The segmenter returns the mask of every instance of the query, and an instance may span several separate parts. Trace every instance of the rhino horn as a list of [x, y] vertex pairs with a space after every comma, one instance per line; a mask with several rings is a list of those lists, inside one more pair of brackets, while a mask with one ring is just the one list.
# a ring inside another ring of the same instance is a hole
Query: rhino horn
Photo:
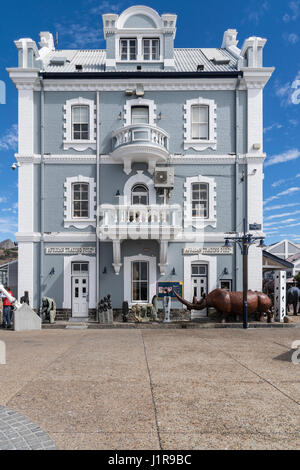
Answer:
[[188, 310], [201, 310], [206, 307], [204, 306], [203, 305], [203, 299], [199, 302], [195, 302], [195, 298], [193, 303], [187, 301], [180, 296], [173, 290], [173, 293], [182, 304], [187, 306]]

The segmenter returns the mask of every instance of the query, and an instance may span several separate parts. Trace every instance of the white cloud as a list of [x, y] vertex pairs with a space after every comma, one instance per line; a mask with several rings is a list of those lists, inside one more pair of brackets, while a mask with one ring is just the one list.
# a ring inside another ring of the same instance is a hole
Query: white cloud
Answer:
[[299, 191], [300, 191], [300, 187], [291, 187], [286, 190], [276, 194], [277, 195], [272, 196], [268, 198], [264, 201], [264, 206], [273, 200], [281, 198], [279, 197], [290, 195], [295, 193]]
[[283, 126], [281, 124], [277, 123], [273, 123], [273, 124], [265, 128], [264, 128], [263, 132], [266, 133], [274, 129], [281, 129]]
[[258, 6], [256, 2], [255, 1], [255, 5], [252, 1], [247, 9], [247, 15], [248, 21], [255, 22], [253, 23], [258, 24], [260, 20], [270, 8], [269, 2], [266, 0]]
[[289, 3], [289, 7], [290, 11], [284, 14], [283, 19], [283, 21], [287, 23], [291, 21], [295, 21], [300, 15], [300, 0], [294, 0]]
[[0, 137], [0, 150], [5, 150], [3, 151], [10, 150], [15, 150], [17, 149], [18, 137], [18, 127], [16, 124], [6, 131], [2, 137]]
[[276, 218], [280, 218], [284, 217], [293, 216], [300, 213], [300, 210], [297, 210], [297, 211], [285, 213], [277, 214], [266, 217], [265, 220], [271, 220]]
[[300, 205], [300, 201], [299, 203], [293, 203], [281, 204], [264, 208], [264, 212], [265, 211], [280, 210], [284, 208], [298, 206], [296, 205]]
[[17, 230], [17, 221], [15, 217], [0, 217], [0, 239], [3, 239], [5, 235], [9, 234], [14, 235], [14, 234]]
[[266, 160], [265, 164], [265, 168], [272, 165], [294, 160], [298, 159], [300, 156], [300, 150], [298, 149], [292, 149], [277, 155], [272, 156]]
[[295, 33], [284, 33], [282, 36], [284, 40], [291, 44], [296, 44], [299, 40], [299, 36]]
[[299, 178], [300, 176], [300, 174], [297, 174], [296, 176], [292, 178], [282, 179], [278, 180], [273, 183], [272, 182], [272, 187], [274, 187], [275, 188], [292, 181], [294, 181], [295, 178]]
[[288, 219], [278, 222], [279, 221], [271, 222], [264, 223], [264, 226], [268, 228], [269, 227], [276, 225], [277, 227], [280, 224], [287, 224], [292, 222], [296, 222], [298, 220], [296, 219], [291, 218], [289, 219]]
[[[120, 3], [113, 4], [105, 0], [99, 4], [94, 1], [85, 1], [85, 11], [74, 11], [72, 17], [76, 19], [73, 22], [68, 18], [56, 24], [55, 27], [59, 34], [60, 42], [63, 42], [63, 47], [66, 47], [70, 49], [97, 48], [101, 47], [104, 41], [103, 36], [103, 32], [101, 26], [101, 14], [106, 13], [117, 12], [120, 8], [122, 4]], [[90, 8], [86, 8], [88, 4]]]
[[295, 85], [296, 81], [300, 80], [300, 70], [299, 70], [294, 79], [290, 82], [288, 82], [282, 85], [279, 84], [278, 81], [275, 83], [275, 93], [280, 99], [280, 105], [283, 107], [289, 107], [287, 106], [298, 104], [294, 102], [294, 95], [297, 90], [295, 89]]

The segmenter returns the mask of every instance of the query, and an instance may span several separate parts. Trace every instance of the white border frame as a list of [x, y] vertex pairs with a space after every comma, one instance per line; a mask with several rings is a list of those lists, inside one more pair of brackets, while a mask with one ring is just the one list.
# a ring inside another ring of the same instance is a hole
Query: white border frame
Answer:
[[143, 304], [143, 302], [132, 302], [132, 288], [131, 281], [132, 283], [131, 274], [131, 263], [137, 261], [144, 261], [149, 263], [149, 281], [148, 279], [149, 285], [149, 304], [156, 293], [157, 272], [156, 272], [157, 260], [155, 256], [151, 257], [152, 256], [145, 256], [140, 254], [128, 257], [124, 257], [124, 301], [127, 301], [130, 307], [139, 304]]
[[[184, 135], [184, 149], [187, 150], [191, 148], [202, 151], [208, 148], [215, 150], [217, 149], [217, 107], [214, 100], [205, 99], [201, 97], [195, 99], [187, 100], [184, 106], [184, 116], [185, 122], [184, 126], [185, 130]], [[209, 107], [209, 139], [207, 140], [202, 139], [200, 140], [192, 139], [192, 125], [191, 109], [193, 105], [204, 105]]]
[[131, 206], [131, 193], [133, 186], [140, 183], [146, 185], [149, 191], [149, 205], [155, 205], [156, 203], [156, 193], [154, 185], [154, 181], [149, 177], [145, 176], [143, 171], [137, 171], [136, 175], [134, 175], [128, 179], [124, 186], [123, 195], [124, 193], [124, 205], [128, 205]]
[[[157, 108], [154, 101], [146, 99], [140, 98], [137, 99], [127, 100], [125, 105], [124, 106], [124, 127], [132, 125], [131, 107], [136, 106], [147, 106], [149, 109], [149, 125], [156, 126], [156, 108]], [[142, 123], [141, 126], [143, 125]]]
[[[217, 288], [217, 256], [205, 256], [201, 254], [195, 255], [184, 255], [184, 296], [187, 301], [192, 301], [193, 297], [192, 292], [192, 285], [191, 281], [192, 273], [191, 265], [197, 263], [202, 264], [206, 264], [208, 267], [208, 278], [207, 276], [208, 284], [208, 288], [207, 286], [208, 293], [212, 291]], [[191, 248], [196, 248], [195, 244]], [[189, 246], [185, 246], [185, 248], [189, 248]], [[201, 245], [199, 248], [203, 246]]]
[[88, 275], [89, 279], [89, 309], [93, 309], [96, 308], [96, 286], [94, 280], [96, 277], [96, 256], [75, 255], [73, 256], [64, 256], [64, 275], [63, 298], [63, 309], [72, 309], [72, 263], [77, 262], [89, 262], [89, 271]]
[[[93, 178], [87, 177], [80, 175], [73, 177], [67, 177], [64, 184], [64, 227], [68, 228], [72, 226], [79, 229], [83, 229], [89, 226], [96, 226], [96, 184]], [[89, 183], [89, 218], [72, 218], [72, 185], [75, 183]]]
[[[199, 175], [194, 177], [187, 177], [184, 186], [184, 227], [186, 228], [198, 223], [203, 228], [209, 226], [216, 228], [217, 222], [217, 218], [216, 207], [217, 203], [216, 198], [216, 184], [215, 179], [205, 176]], [[208, 198], [209, 202], [209, 218], [192, 218], [192, 183], [204, 183], [208, 184], [209, 192]]]
[[[94, 150], [96, 149], [96, 106], [93, 100], [86, 99], [79, 96], [78, 98], [67, 100], [63, 108], [64, 110], [64, 151], [72, 148], [77, 151], [84, 151], [90, 148]], [[89, 140], [74, 140], [72, 136], [72, 106], [79, 106], [84, 105], [89, 107]]]

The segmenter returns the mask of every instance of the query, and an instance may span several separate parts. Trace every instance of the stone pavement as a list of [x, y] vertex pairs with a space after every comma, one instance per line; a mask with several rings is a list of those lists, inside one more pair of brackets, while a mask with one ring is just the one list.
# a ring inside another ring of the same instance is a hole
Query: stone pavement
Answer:
[[5, 341], [7, 348], [7, 364], [0, 367], [0, 404], [27, 417], [48, 434], [58, 449], [240, 449], [300, 449], [300, 366], [291, 363], [291, 343], [300, 339], [300, 328], [274, 329], [175, 330], [170, 329], [86, 330], [43, 330], [39, 332], [16, 333], [11, 331], [0, 331], [0, 340]]
[[33, 423], [27, 418], [12, 410], [0, 406], [0, 450], [55, 450], [56, 448], [54, 443], [46, 433], [42, 431], [40, 427]]

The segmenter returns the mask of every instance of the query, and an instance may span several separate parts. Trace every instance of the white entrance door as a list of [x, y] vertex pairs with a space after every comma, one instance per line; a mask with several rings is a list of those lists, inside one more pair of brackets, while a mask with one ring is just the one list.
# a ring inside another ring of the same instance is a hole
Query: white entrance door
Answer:
[[88, 267], [88, 263], [74, 263], [72, 267], [72, 317], [77, 318], [88, 318], [89, 296], [89, 288]]
[[[196, 297], [199, 301], [202, 297], [203, 293], [207, 294], [208, 288], [207, 265], [202, 265], [196, 264], [192, 266], [192, 280], [191, 278], [192, 286], [192, 297]], [[192, 318], [207, 317], [208, 313], [207, 309], [199, 311], [195, 310], [192, 311]]]

